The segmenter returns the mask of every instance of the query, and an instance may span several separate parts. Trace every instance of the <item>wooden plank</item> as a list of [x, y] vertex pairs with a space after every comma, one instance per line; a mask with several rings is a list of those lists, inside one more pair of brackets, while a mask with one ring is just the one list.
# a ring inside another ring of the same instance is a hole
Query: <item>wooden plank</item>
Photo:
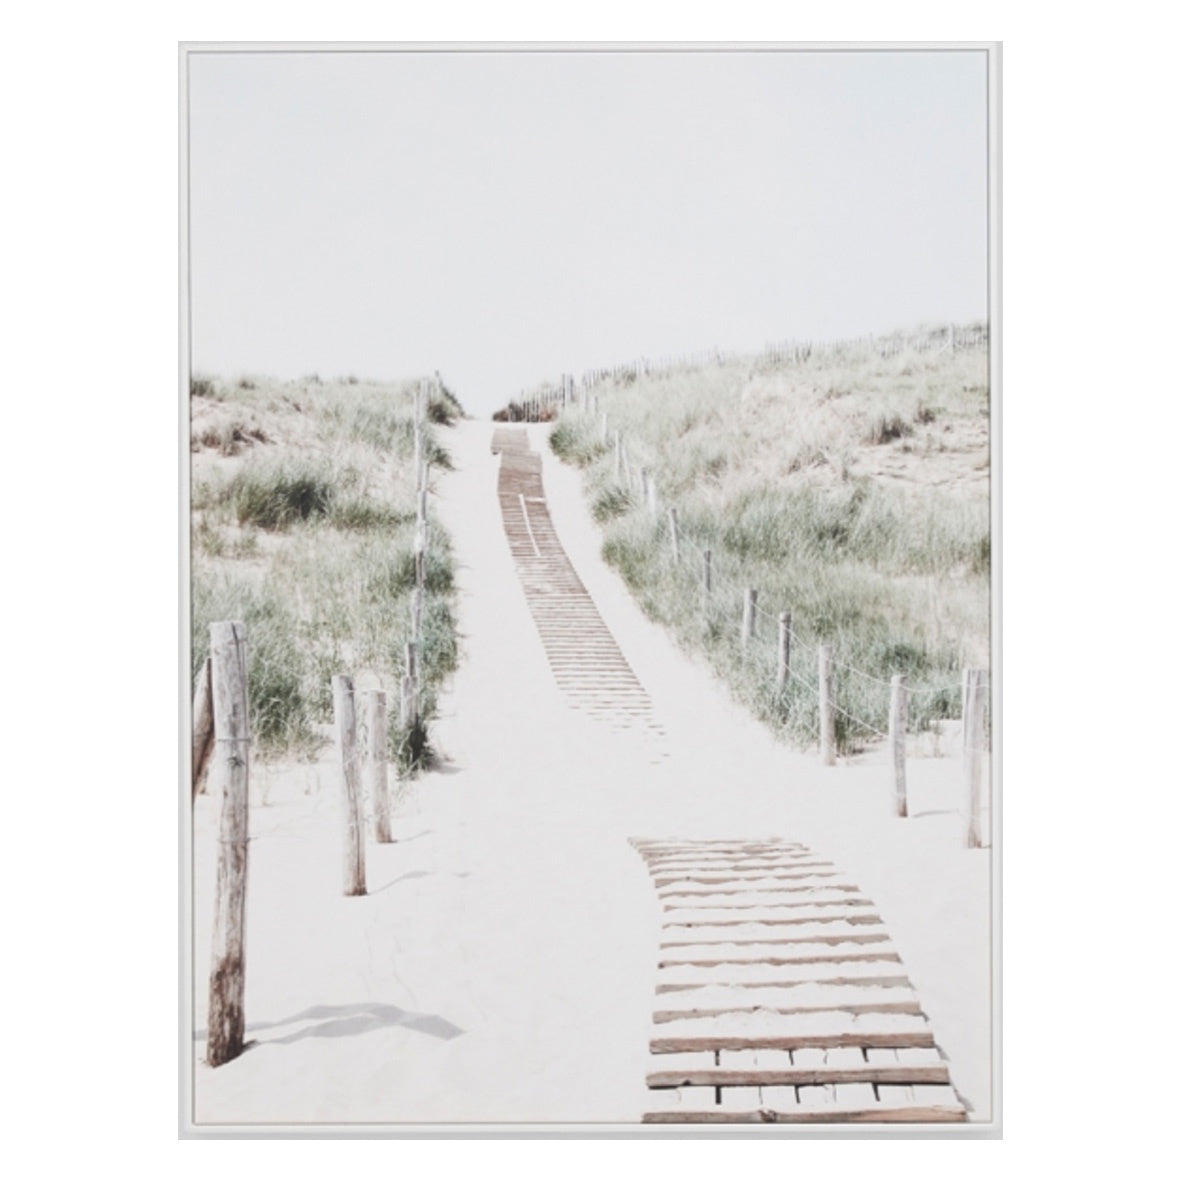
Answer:
[[706, 1010], [729, 1011], [749, 1011], [764, 1010], [772, 1012], [868, 1011], [922, 1013], [921, 1002], [916, 991], [908, 984], [885, 986], [856, 982], [833, 985], [820, 981], [807, 981], [791, 984], [756, 986], [719, 982], [658, 994], [654, 1016], [656, 1023], [674, 1019], [678, 1013], [685, 1016], [700, 1015]]
[[765, 868], [687, 870], [680, 872], [659, 870], [654, 872], [662, 875], [654, 877], [653, 884], [658, 891], [668, 887], [683, 884], [706, 885], [727, 885], [792, 880], [793, 872], [803, 867], [816, 867], [821, 868], [832, 865], [827, 862], [803, 862], [780, 869], [773, 866]]
[[708, 985], [722, 985], [760, 990], [767, 987], [788, 987], [809, 981], [828, 984], [897, 982], [908, 983], [907, 978], [899, 963], [868, 960], [848, 962], [820, 962], [810, 961], [794, 964], [771, 965], [759, 962], [715, 965], [669, 964], [658, 970], [656, 988], [657, 994], [682, 988], [698, 988]]
[[854, 894], [818, 891], [822, 896], [811, 895], [795, 900], [788, 899], [776, 902], [773, 906], [741, 908], [727, 907], [692, 908], [686, 907], [662, 914], [662, 928], [691, 928], [703, 925], [740, 925], [752, 923], [774, 924], [808, 921], [823, 914], [839, 917], [855, 914], [874, 914], [872, 900]]
[[726, 945], [698, 948], [673, 948], [661, 953], [658, 969], [674, 964], [689, 964], [699, 966], [753, 963], [780, 965], [807, 963], [837, 964], [855, 962], [900, 962], [900, 955], [889, 945], [867, 950], [855, 943], [848, 948], [830, 947], [816, 942], [787, 948], [761, 944], [739, 945]]
[[796, 917], [761, 922], [737, 920], [713, 924], [701, 923], [666, 925], [662, 927], [662, 946], [671, 946], [678, 942], [684, 943], [723, 940], [740, 941], [761, 935], [772, 941], [806, 932], [824, 935], [845, 932], [852, 934], [862, 934], [886, 931], [881, 919], [877, 914], [829, 912], [819, 910]]
[[694, 1051], [715, 1051], [749, 1049], [778, 1049], [795, 1051], [806, 1048], [827, 1049], [846, 1046], [869, 1048], [892, 1046], [935, 1046], [930, 1030], [916, 1030], [908, 1032], [902, 1031], [894, 1033], [847, 1033], [784, 1035], [744, 1034], [693, 1035], [689, 1034], [651, 1037], [648, 1050], [653, 1054]]
[[715, 1109], [687, 1110], [673, 1110], [644, 1113], [642, 1123], [694, 1123], [713, 1124], [736, 1123], [929, 1123], [961, 1122], [966, 1118], [962, 1108], [957, 1110], [944, 1107], [895, 1109], [873, 1107], [859, 1110], [843, 1109], [835, 1106], [828, 1108], [800, 1109], [784, 1111], [767, 1108], [748, 1112], [732, 1112]]
[[859, 888], [851, 883], [828, 881], [823, 884], [809, 885], [785, 886], [773, 891], [747, 891], [730, 895], [706, 894], [661, 900], [666, 914], [693, 909], [716, 910], [750, 910], [762, 907], [772, 907], [782, 902], [789, 905], [802, 894], [812, 896], [820, 894], [827, 900], [835, 900], [840, 892], [856, 892]]
[[828, 885], [827, 879], [837, 878], [847, 880], [846, 875], [832, 868], [810, 868], [792, 872], [784, 872], [772, 878], [763, 878], [753, 882], [744, 880], [712, 883], [697, 883], [683, 879], [669, 880], [657, 887], [657, 893], [662, 900], [677, 897], [722, 896], [752, 894], [775, 894], [783, 892], [799, 892], [776, 884], [782, 882], [816, 881]]
[[869, 1087], [868, 1098], [863, 1095], [864, 1106], [874, 1102], [873, 1086], [883, 1084], [937, 1084], [950, 1082], [946, 1066], [871, 1066], [863, 1062], [860, 1066], [823, 1065], [818, 1067], [754, 1068], [727, 1068], [705, 1065], [700, 1067], [664, 1069], [660, 1056], [655, 1056], [652, 1061], [657, 1064], [646, 1076], [647, 1086], [651, 1089], [685, 1086], [757, 1086], [762, 1087], [829, 1086], [848, 1083], [859, 1083]]
[[714, 1017], [732, 1014], [765, 1012], [786, 1015], [831, 1012], [843, 1012], [856, 1015], [878, 1013], [895, 1013], [920, 1015], [924, 1012], [918, 999], [883, 1000], [875, 1002], [802, 1005], [768, 1005], [759, 997], [759, 1003], [746, 1005], [706, 1006], [697, 1006], [681, 1009], [676, 1008], [656, 1010], [653, 1015], [653, 1024], [663, 1024], [689, 1017]]
[[659, 946], [662, 951], [666, 949], [741, 946], [747, 945], [784, 947], [805, 944], [833, 946], [848, 943], [867, 945], [888, 942], [891, 937], [884, 931], [867, 931], [845, 930], [829, 933], [808, 929], [801, 931], [790, 930], [777, 932], [760, 931], [743, 937], [736, 937], [731, 932], [715, 938], [703, 937], [662, 941]]

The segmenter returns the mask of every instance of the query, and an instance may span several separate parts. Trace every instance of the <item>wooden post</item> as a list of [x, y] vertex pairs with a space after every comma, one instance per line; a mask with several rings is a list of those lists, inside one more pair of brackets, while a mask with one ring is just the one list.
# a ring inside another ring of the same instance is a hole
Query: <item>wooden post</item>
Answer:
[[246, 628], [242, 622], [214, 622], [210, 628], [212, 703], [217, 754], [214, 763], [222, 794], [210, 982], [207, 1056], [208, 1065], [216, 1067], [235, 1058], [242, 1052], [244, 1041], [245, 932], [249, 826], [248, 802], [249, 782], [249, 728], [246, 662]]
[[899, 817], [907, 817], [906, 754], [906, 741], [908, 706], [907, 690], [904, 675], [896, 674], [891, 677], [889, 728], [889, 739], [892, 752], [896, 813]]
[[966, 669], [965, 674], [965, 702], [964, 725], [965, 737], [964, 760], [967, 795], [967, 820], [966, 843], [968, 848], [983, 848], [981, 821], [981, 775], [984, 744], [984, 718], [988, 681], [988, 671], [980, 669]]
[[414, 642], [420, 642], [422, 638], [422, 633], [424, 609], [424, 590], [422, 586], [417, 584], [412, 588], [410, 599], [411, 621], [411, 635]]
[[835, 715], [832, 676], [832, 646], [828, 644], [820, 644], [818, 651], [818, 685], [821, 762], [827, 766], [834, 766], [836, 761], [836, 748]]
[[614, 433], [615, 445], [615, 479], [620, 482], [622, 475], [622, 440], [620, 430], [616, 429]]
[[401, 722], [404, 729], [409, 730], [419, 721], [418, 688], [419, 677], [417, 655], [417, 644], [413, 641], [406, 643], [405, 654], [405, 672], [402, 685]]
[[679, 564], [679, 538], [677, 512], [675, 507], [670, 507], [668, 513], [672, 558], [674, 564]]
[[[608, 417], [604, 412], [601, 417], [601, 443], [605, 448], [608, 444]], [[597, 407], [598, 399], [597, 394], [595, 400]]]
[[353, 683], [351, 677], [339, 675], [332, 678], [337, 742], [342, 772], [342, 810], [344, 825], [344, 895], [357, 896], [366, 894], [364, 850], [364, 823], [360, 789], [357, 747], [357, 732]]
[[711, 567], [712, 551], [708, 548], [703, 551], [703, 606], [708, 603], [711, 591]]
[[382, 690], [366, 690], [361, 693], [361, 727], [364, 738], [363, 746], [362, 783], [363, 793], [370, 801], [374, 823], [375, 840], [379, 843], [391, 843], [387, 764], [388, 760], [386, 693]]
[[192, 793], [194, 797], [202, 789], [204, 777], [214, 745], [214, 731], [211, 674], [211, 657], [207, 656], [203, 662], [198, 675], [193, 704], [192, 773]]
[[747, 588], [744, 593], [741, 639], [742, 647], [746, 648], [755, 634], [756, 629], [755, 614], [757, 603], [757, 591], [753, 588]]
[[650, 506], [649, 493], [649, 474], [644, 466], [639, 469], [641, 499], [644, 504]]
[[786, 685], [790, 668], [790, 652], [791, 616], [789, 612], [781, 612], [778, 617], [778, 655], [776, 681], [777, 689], [782, 691]]
[[657, 486], [654, 477], [649, 476], [647, 497], [649, 511], [655, 515], [658, 510], [658, 501]]

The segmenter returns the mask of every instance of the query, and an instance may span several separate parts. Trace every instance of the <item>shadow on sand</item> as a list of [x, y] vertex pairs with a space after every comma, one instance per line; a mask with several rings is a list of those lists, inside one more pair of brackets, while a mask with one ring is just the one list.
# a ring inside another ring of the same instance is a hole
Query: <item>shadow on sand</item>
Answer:
[[[261, 1045], [291, 1044], [310, 1038], [333, 1038], [355, 1036], [382, 1028], [400, 1026], [444, 1040], [450, 1040], [464, 1033], [462, 1029], [438, 1015], [409, 1012], [391, 1004], [369, 1002], [345, 1005], [318, 1005], [309, 1007], [285, 1019], [269, 1022], [247, 1023], [246, 1033], [255, 1033], [307, 1021], [316, 1023], [283, 1036], [267, 1038], [262, 1041], [253, 1038], [246, 1048]], [[206, 1039], [209, 1031], [202, 1029], [195, 1032], [195, 1039]]]

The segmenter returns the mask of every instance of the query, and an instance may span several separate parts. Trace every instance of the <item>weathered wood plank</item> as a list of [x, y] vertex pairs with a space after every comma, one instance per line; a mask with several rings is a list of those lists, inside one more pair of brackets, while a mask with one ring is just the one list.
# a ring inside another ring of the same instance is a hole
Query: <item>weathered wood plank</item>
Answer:
[[733, 907], [681, 908], [661, 914], [661, 924], [664, 929], [761, 923], [767, 925], [805, 922], [828, 915], [835, 919], [853, 915], [875, 915], [871, 900], [853, 894], [835, 893], [831, 896], [816, 897], [812, 896], [795, 901], [789, 900], [781, 901], [770, 907], [737, 908]]
[[789, 987], [806, 982], [833, 984], [855, 983], [887, 986], [908, 984], [908, 978], [900, 968], [879, 961], [821, 962], [808, 961], [803, 963], [775, 965], [760, 963], [745, 963], [714, 965], [670, 964], [658, 970], [656, 989], [657, 994], [684, 988], [698, 988], [709, 985], [722, 985], [760, 990], [767, 987]]
[[738, 946], [792, 946], [804, 944], [837, 945], [847, 943], [866, 945], [888, 942], [890, 937], [883, 931], [842, 931], [835, 933], [825, 933], [808, 930], [801, 932], [784, 932], [769, 934], [761, 932], [744, 937], [738, 937], [728, 934], [713, 938], [704, 937], [662, 941], [659, 945], [662, 951], [666, 949]]
[[724, 946], [699, 948], [674, 948], [661, 953], [658, 969], [675, 964], [688, 964], [698, 966], [756, 963], [775, 966], [806, 963], [840, 964], [855, 962], [900, 962], [900, 956], [887, 945], [870, 950], [861, 949], [861, 944], [852, 944], [849, 949], [831, 947], [821, 944], [803, 944], [789, 950], [775, 945], [752, 944], [745, 946]]
[[662, 928], [662, 946], [671, 946], [678, 941], [684, 943], [717, 940], [740, 941], [763, 935], [770, 941], [807, 932], [823, 935], [845, 932], [859, 934], [886, 931], [881, 919], [877, 914], [828, 912], [819, 910], [800, 917], [759, 922], [738, 920], [713, 924], [699, 923], [671, 925], [665, 924]]
[[704, 1123], [708, 1124], [741, 1123], [929, 1123], [963, 1122], [966, 1117], [963, 1108], [932, 1107], [928, 1108], [915, 1107], [888, 1109], [880, 1106], [856, 1110], [847, 1110], [834, 1106], [827, 1108], [784, 1110], [763, 1109], [747, 1112], [734, 1112], [717, 1109], [693, 1111], [687, 1110], [673, 1110], [644, 1113], [642, 1123]]
[[681, 1009], [657, 1009], [653, 1015], [653, 1023], [663, 1024], [689, 1017], [699, 1018], [724, 1016], [731, 1014], [749, 1014], [762, 1012], [785, 1015], [831, 1012], [841, 1012], [857, 1015], [879, 1013], [894, 1013], [920, 1015], [924, 1012], [918, 999], [887, 1000], [859, 1003], [780, 1005], [766, 1004], [760, 997], [758, 1004], [717, 1007], [704, 1006]]
[[730, 895], [711, 893], [661, 900], [666, 917], [672, 917], [674, 912], [682, 912], [688, 910], [709, 910], [713, 911], [734, 910], [747, 911], [762, 908], [769, 908], [780, 904], [791, 905], [793, 899], [806, 894], [812, 901], [818, 895], [827, 900], [836, 900], [843, 893], [855, 894], [859, 892], [857, 886], [851, 883], [830, 880], [821, 883], [784, 886], [774, 890], [747, 891]]
[[839, 1066], [733, 1069], [706, 1066], [698, 1068], [652, 1069], [646, 1076], [647, 1086], [652, 1089], [686, 1086], [728, 1087], [733, 1086], [826, 1086], [844, 1083], [861, 1083], [871, 1086], [869, 1101], [873, 1101], [872, 1084], [936, 1084], [949, 1082], [947, 1066], [871, 1066], [864, 1063], [860, 1066]]

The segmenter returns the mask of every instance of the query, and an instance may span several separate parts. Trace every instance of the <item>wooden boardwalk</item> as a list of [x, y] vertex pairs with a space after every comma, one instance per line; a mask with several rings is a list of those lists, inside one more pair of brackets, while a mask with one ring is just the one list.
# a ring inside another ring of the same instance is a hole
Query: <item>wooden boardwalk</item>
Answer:
[[530, 449], [526, 432], [520, 428], [497, 428], [492, 435], [492, 451], [500, 455], [498, 490], [505, 531], [529, 608], [555, 681], [571, 705], [616, 727], [641, 729], [656, 737], [663, 737], [662, 728], [655, 722], [649, 696], [634, 673], [566, 555], [551, 520], [542, 481], [540, 455]]
[[662, 926], [647, 1083], [652, 1101], [645, 1123], [963, 1122], [966, 1116], [917, 995], [871, 901], [835, 867], [804, 846], [774, 839], [631, 841], [646, 862], [662, 904]]
[[[874, 905], [839, 869], [797, 842], [746, 838], [711, 840], [631, 840], [649, 868], [663, 910], [647, 1082], [650, 1101], [644, 1123], [943, 1123], [967, 1119], [923, 1008]], [[542, 479], [542, 460], [521, 428], [495, 429], [491, 449], [500, 456], [498, 491], [504, 528], [528, 606], [557, 685], [572, 706], [613, 725], [664, 737], [645, 692], [566, 555], [550, 517]]]

